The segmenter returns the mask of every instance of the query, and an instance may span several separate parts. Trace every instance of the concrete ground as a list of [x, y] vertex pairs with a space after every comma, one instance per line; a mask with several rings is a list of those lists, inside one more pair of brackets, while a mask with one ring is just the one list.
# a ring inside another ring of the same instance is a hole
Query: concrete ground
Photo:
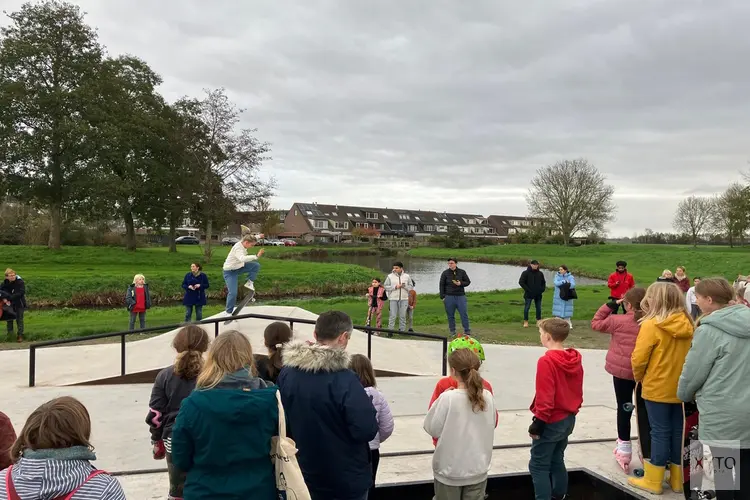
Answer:
[[[133, 471], [165, 468], [165, 463], [152, 460], [147, 426], [144, 422], [151, 386], [141, 384], [106, 386], [63, 386], [67, 384], [119, 375], [119, 345], [93, 345], [43, 349], [37, 355], [39, 387], [28, 389], [28, 351], [0, 351], [0, 399], [3, 403], [1, 410], [8, 414], [18, 431], [32, 410], [49, 399], [63, 395], [71, 395], [80, 399], [88, 408], [93, 422], [93, 441], [99, 458], [95, 465], [108, 471], [126, 473], [120, 478], [129, 499], [166, 498], [167, 473], [143, 474], [127, 474]], [[431, 440], [422, 429], [422, 422], [441, 367], [441, 342], [373, 338], [373, 364], [379, 369], [411, 373], [417, 376], [381, 378], [378, 385], [389, 401], [395, 418], [395, 434], [380, 448], [383, 454], [433, 450]], [[483, 376], [493, 385], [500, 418], [494, 441], [496, 446], [518, 445], [512, 448], [495, 450], [492, 474], [527, 471], [530, 440], [526, 430], [532, 418], [528, 408], [533, 396], [536, 361], [543, 352], [543, 348], [487, 345], [485, 349], [487, 359], [482, 368]], [[566, 453], [567, 466], [587, 468], [618, 483], [625, 483], [628, 479], [612, 458], [612, 449], [616, 438], [615, 407], [611, 378], [604, 370], [604, 351], [582, 350], [584, 369], [584, 402], [571, 441], [603, 439], [607, 442], [571, 444]], [[128, 372], [165, 367], [173, 361], [173, 352], [169, 347], [174, 331], [161, 336], [127, 344]], [[431, 480], [431, 454], [405, 457], [385, 457], [381, 461], [378, 483]], [[268, 321], [248, 319], [220, 329], [235, 328], [247, 334], [256, 350], [262, 353], [262, 331]], [[248, 308], [255, 313], [314, 319], [315, 315], [298, 308], [265, 306]], [[366, 335], [355, 331], [349, 350], [366, 354]], [[312, 326], [295, 324], [295, 337], [306, 339], [312, 338]]]

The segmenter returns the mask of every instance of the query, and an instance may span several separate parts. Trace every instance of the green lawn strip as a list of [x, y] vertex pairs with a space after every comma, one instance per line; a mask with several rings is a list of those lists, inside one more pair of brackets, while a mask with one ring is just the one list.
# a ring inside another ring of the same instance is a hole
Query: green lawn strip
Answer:
[[738, 274], [746, 274], [750, 272], [750, 252], [745, 248], [733, 248], [718, 246], [702, 246], [698, 247], [670, 245], [642, 245], [628, 244], [612, 245], [608, 244], [577, 247], [568, 247], [553, 245], [516, 245], [510, 244], [468, 249], [445, 249], [424, 247], [411, 250], [408, 254], [415, 257], [447, 259], [452, 256], [462, 260], [517, 264], [523, 264], [532, 259], [538, 259], [543, 267], [553, 269], [561, 265], [567, 265], [573, 273], [602, 279], [606, 279], [614, 270], [617, 260], [625, 260], [638, 283], [651, 284], [666, 268], [674, 271], [677, 266], [685, 266], [689, 276], [723, 276], [730, 280], [734, 280]]

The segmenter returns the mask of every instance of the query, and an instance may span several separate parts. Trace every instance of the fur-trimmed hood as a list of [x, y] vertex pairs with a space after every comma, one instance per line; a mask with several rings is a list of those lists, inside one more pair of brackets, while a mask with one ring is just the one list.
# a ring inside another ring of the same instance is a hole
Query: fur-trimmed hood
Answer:
[[290, 367], [309, 372], [335, 372], [349, 369], [350, 355], [343, 349], [317, 344], [310, 343], [305, 341], [293, 341], [284, 346], [282, 352], [282, 362], [284, 367]]

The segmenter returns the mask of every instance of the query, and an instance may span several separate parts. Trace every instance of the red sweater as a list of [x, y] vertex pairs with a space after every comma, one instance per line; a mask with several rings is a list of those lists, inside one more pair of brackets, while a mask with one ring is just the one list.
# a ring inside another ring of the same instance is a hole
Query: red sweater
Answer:
[[548, 424], [560, 421], [572, 414], [577, 414], [582, 404], [583, 398], [583, 371], [580, 353], [574, 349], [570, 348], [563, 350], [549, 350], [538, 361], [536, 379], [536, 393], [530, 408], [534, 416]]
[[632, 274], [631, 274], [626, 271], [622, 273], [616, 271], [610, 275], [608, 281], [608, 286], [610, 289], [610, 295], [616, 299], [621, 299], [631, 289], [635, 287], [635, 282]]
[[142, 287], [135, 287], [135, 294], [136, 302], [132, 310], [133, 314], [134, 313], [146, 312], [146, 305], [145, 288], [141, 286]]
[[[458, 382], [450, 376], [440, 379], [437, 383], [428, 406], [428, 410], [439, 397], [442, 393], [450, 389], [454, 389], [458, 388]], [[486, 380], [482, 378], [483, 385], [489, 392], [494, 394], [491, 384]], [[498, 419], [498, 415], [496, 412], [496, 421], [495, 425], [497, 428]], [[437, 439], [433, 439], [433, 444], [437, 446]]]

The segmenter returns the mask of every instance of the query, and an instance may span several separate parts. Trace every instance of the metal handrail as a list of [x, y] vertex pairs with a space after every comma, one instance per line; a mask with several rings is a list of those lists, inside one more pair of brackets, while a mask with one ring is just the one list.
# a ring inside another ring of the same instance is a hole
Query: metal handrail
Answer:
[[[126, 376], [126, 337], [130, 335], [141, 335], [145, 333], [165, 331], [177, 329], [186, 326], [185, 322], [141, 329], [99, 334], [65, 339], [52, 340], [33, 343], [29, 345], [29, 387], [35, 387], [36, 363], [36, 350], [40, 348], [63, 345], [107, 338], [120, 337], [121, 355], [121, 365], [120, 376]], [[372, 339], [373, 333], [382, 333], [397, 334], [412, 337], [442, 341], [442, 376], [447, 375], [447, 358], [448, 338], [439, 335], [416, 332], [406, 332], [395, 330], [355, 325], [353, 329], [365, 331], [368, 335], [367, 344], [367, 357], [372, 360]], [[251, 313], [234, 316], [232, 320], [249, 319], [258, 319], [288, 322], [293, 330], [294, 323], [315, 325], [315, 320], [258, 314]], [[213, 324], [216, 338], [219, 334], [219, 323], [226, 321], [228, 317], [224, 317], [209, 319], [191, 323], [196, 325]]]

